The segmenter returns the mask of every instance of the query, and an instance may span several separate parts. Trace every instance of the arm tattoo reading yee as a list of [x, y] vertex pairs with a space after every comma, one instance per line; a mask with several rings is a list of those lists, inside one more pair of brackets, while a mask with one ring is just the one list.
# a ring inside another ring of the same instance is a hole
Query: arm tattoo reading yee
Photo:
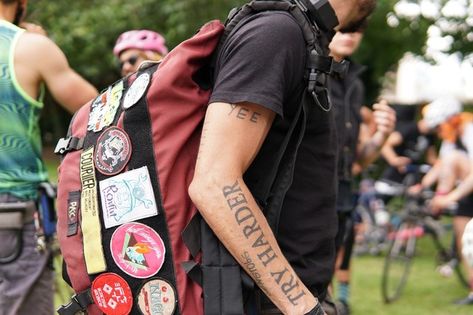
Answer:
[[253, 259], [247, 251], [242, 256], [244, 263], [262, 290], [267, 292], [264, 287], [261, 287], [261, 272], [268, 272], [286, 297], [293, 305], [298, 305], [297, 301], [306, 294], [300, 287], [299, 282], [295, 280], [294, 274], [286, 268], [282, 270], [277, 270], [272, 263], [277, 256], [273, 249], [267, 240], [261, 228], [257, 223], [253, 210], [249, 208], [246, 198], [237, 180], [233, 185], [224, 186], [222, 191], [229, 208], [232, 212], [237, 223], [240, 227], [241, 231], [245, 238], [252, 241], [252, 246], [257, 252], [256, 256], [259, 261], [268, 270], [261, 270], [254, 264]]
[[241, 120], [248, 120], [253, 123], [257, 123], [258, 119], [261, 115], [262, 114], [255, 111], [252, 111], [246, 107], [240, 106], [234, 104], [230, 104], [231, 110], [228, 114], [229, 116], [233, 116], [233, 115], [237, 118]]

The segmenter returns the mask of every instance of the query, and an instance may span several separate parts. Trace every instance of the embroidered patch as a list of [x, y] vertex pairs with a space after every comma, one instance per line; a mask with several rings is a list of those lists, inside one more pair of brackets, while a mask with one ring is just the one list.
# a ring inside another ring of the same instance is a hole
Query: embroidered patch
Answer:
[[111, 88], [108, 89], [107, 94], [107, 102], [104, 114], [102, 119], [100, 123], [99, 130], [101, 130], [105, 127], [109, 126], [113, 122], [116, 115], [117, 110], [119, 107], [123, 92], [124, 87], [123, 85], [123, 81], [121, 81], [115, 85]]
[[131, 149], [131, 142], [125, 131], [117, 127], [110, 127], [104, 131], [102, 135], [98, 138], [96, 147], [95, 158], [94, 157], [95, 166], [99, 172], [105, 175], [113, 175], [117, 174], [123, 170], [130, 159], [132, 150]]
[[105, 227], [108, 228], [141, 219], [154, 216], [158, 214], [158, 210], [148, 170], [146, 166], [100, 181], [99, 184], [101, 199], [102, 209]]
[[147, 278], [156, 274], [161, 268], [164, 262], [165, 254], [165, 248], [162, 240], [158, 233], [148, 226], [136, 222], [134, 223], [128, 223], [121, 226], [116, 229], [112, 236], [110, 245], [112, 257], [119, 268], [129, 275], [136, 278]]
[[95, 303], [100, 310], [107, 315], [126, 315], [130, 313], [132, 307], [133, 301], [132, 293], [130, 287], [124, 279], [115, 273], [105, 273], [98, 276], [93, 282], [91, 288], [91, 294]]
[[108, 91], [103, 93], [94, 100], [91, 105], [91, 109], [89, 114], [89, 118], [87, 128], [88, 131], [93, 131], [95, 132], [101, 130], [100, 127], [100, 122], [102, 119], [105, 113], [105, 109], [107, 102], [107, 97]]
[[87, 130], [97, 132], [102, 130], [113, 122], [122, 97], [124, 87], [122, 81], [121, 81], [115, 85], [108, 88], [106, 92], [105, 92], [93, 101], [90, 112]]
[[176, 308], [176, 292], [174, 288], [166, 279], [157, 278], [149, 281], [143, 284], [136, 299], [136, 303], [143, 315], [172, 315]]
[[80, 191], [72, 191], [74, 192], [69, 192], [68, 197], [68, 222], [67, 237], [69, 237], [77, 234], [78, 230], [79, 213], [80, 209], [80, 200], [81, 196]]
[[150, 82], [151, 78], [149, 74], [148, 73], [144, 73], [137, 77], [128, 90], [125, 95], [123, 103], [123, 108], [126, 109], [130, 108], [138, 102], [144, 94]]

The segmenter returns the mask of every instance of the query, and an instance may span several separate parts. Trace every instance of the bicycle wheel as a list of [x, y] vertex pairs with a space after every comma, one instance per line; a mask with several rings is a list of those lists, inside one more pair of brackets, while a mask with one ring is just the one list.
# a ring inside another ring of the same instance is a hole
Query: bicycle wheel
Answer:
[[[426, 230], [431, 236], [438, 253], [437, 259], [439, 264], [437, 269], [440, 274], [445, 277], [449, 277], [454, 274], [462, 285], [467, 288], [469, 288], [469, 283], [467, 277], [467, 271], [462, 263], [461, 254], [458, 250], [455, 234], [450, 224], [441, 223], [437, 221], [425, 221], [429, 224], [426, 225]], [[436, 228], [436, 226], [440, 226], [440, 228]], [[447, 229], [448, 225], [451, 229]]]
[[382, 278], [382, 295], [385, 303], [391, 303], [399, 298], [406, 284], [410, 270], [410, 267], [415, 254], [417, 236], [415, 232], [418, 227], [414, 222], [403, 221], [392, 235], [392, 239], [385, 260]]

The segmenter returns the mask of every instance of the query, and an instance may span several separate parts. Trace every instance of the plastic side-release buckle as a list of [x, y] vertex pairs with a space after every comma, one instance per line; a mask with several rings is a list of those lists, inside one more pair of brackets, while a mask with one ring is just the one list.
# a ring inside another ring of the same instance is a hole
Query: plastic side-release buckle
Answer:
[[85, 312], [88, 306], [94, 303], [90, 293], [90, 289], [81, 292], [73, 295], [70, 302], [65, 305], [61, 305], [57, 310], [58, 314], [63, 315], [75, 315], [82, 312]]
[[333, 60], [331, 66], [330, 73], [336, 73], [342, 77], [343, 77], [347, 74], [350, 62], [349, 61], [345, 59], [339, 62]]
[[74, 150], [78, 150], [83, 148], [84, 139], [82, 138], [73, 137], [69, 137], [67, 138], [63, 138], [59, 139], [54, 151], [55, 154], [62, 155], [70, 151]]

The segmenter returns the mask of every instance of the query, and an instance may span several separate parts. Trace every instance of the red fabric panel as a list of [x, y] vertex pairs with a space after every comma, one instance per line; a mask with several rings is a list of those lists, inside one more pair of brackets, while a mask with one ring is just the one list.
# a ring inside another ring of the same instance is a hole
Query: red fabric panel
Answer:
[[[68, 196], [69, 192], [81, 190], [80, 173], [80, 155], [83, 150], [69, 152], [65, 155], [64, 159], [58, 169], [58, 184], [57, 213], [58, 220], [57, 227], [57, 234], [61, 249], [69, 249], [62, 252], [67, 265], [67, 271], [75, 291], [80, 292], [90, 287], [91, 283], [87, 274], [83, 252], [82, 233], [79, 223], [77, 235], [67, 237], [68, 221]], [[85, 136], [90, 108], [90, 102], [81, 108], [75, 117], [72, 126], [72, 136], [82, 138]], [[88, 310], [88, 315], [101, 314], [97, 307], [91, 306]], [[80, 210], [78, 213], [80, 223]]]
[[215, 49], [223, 30], [223, 25], [218, 21], [213, 21], [205, 25], [198, 34], [181, 44], [168, 54], [154, 76], [147, 98], [152, 125], [152, 134], [156, 161], [164, 209], [166, 214], [176, 273], [180, 306], [182, 314], [202, 315], [203, 311], [202, 291], [200, 287], [189, 279], [179, 263], [192, 259], [181, 238], [181, 233], [196, 211], [188, 195], [187, 190], [193, 176], [203, 120], [210, 93], [201, 89], [192, 79], [193, 74], [204, 64]]

